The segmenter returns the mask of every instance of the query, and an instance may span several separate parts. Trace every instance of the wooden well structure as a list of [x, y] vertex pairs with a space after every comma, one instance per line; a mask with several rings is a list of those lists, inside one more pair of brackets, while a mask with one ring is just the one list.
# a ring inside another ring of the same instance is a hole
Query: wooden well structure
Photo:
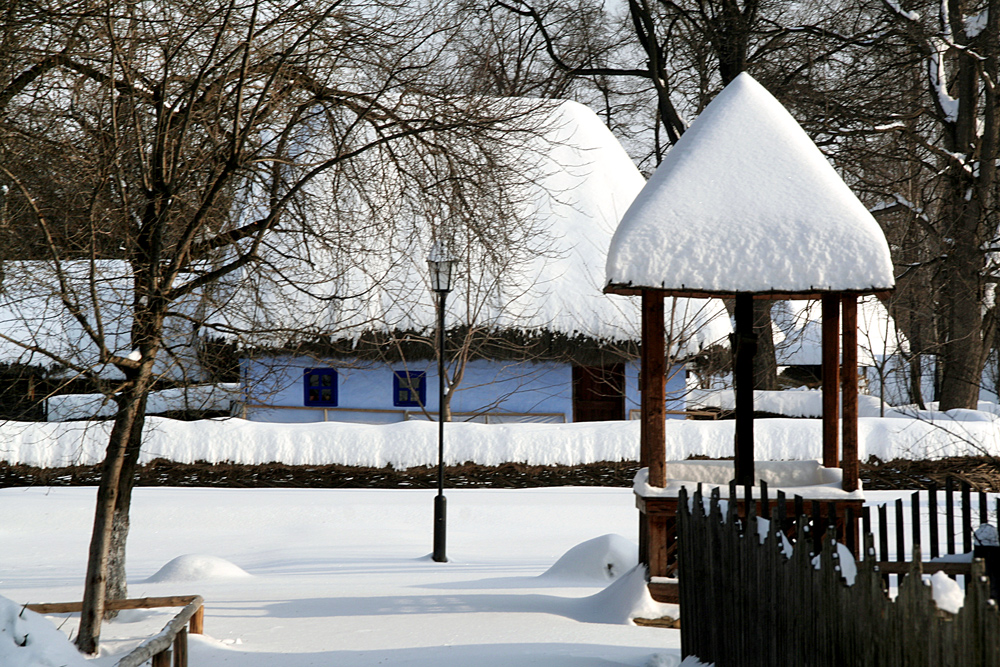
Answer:
[[[816, 299], [822, 303], [822, 440], [815, 448], [824, 468], [842, 468], [842, 492], [812, 499], [827, 508], [835, 507], [840, 529], [856, 531], [843, 522], [847, 515], [860, 516], [858, 456], [857, 305], [861, 295], [885, 295], [894, 285], [888, 246], [878, 225], [780, 103], [745, 73], [732, 82], [707, 108], [667, 156], [623, 218], [609, 252], [605, 293], [641, 296], [641, 466], [648, 469], [648, 487], [667, 487], [665, 401], [665, 299], [669, 297], [733, 299], [735, 327], [730, 340], [734, 358], [735, 410], [734, 475], [739, 486], [755, 486], [753, 358], [758, 345], [753, 330], [753, 300]], [[677, 499], [660, 494], [644, 495], [637, 489], [636, 500], [640, 513], [640, 560], [648, 565], [654, 598], [671, 599], [655, 579], [673, 575], [673, 530]]]

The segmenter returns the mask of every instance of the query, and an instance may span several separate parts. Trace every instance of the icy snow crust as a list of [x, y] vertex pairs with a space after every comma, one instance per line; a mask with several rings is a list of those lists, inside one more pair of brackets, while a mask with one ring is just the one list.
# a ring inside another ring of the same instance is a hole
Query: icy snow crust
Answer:
[[749, 75], [741, 74], [713, 100], [669, 153], [627, 211], [611, 243], [607, 264], [607, 280], [609, 284], [697, 291], [713, 293], [760, 292], [870, 291], [891, 288], [894, 282], [888, 244], [874, 219], [784, 107]]
[[[189, 464], [198, 461], [252, 464], [279, 462], [291, 465], [339, 464], [362, 466], [404, 468], [437, 464], [437, 423], [414, 421], [383, 425], [337, 423], [291, 424], [264, 423], [233, 419], [184, 422], [150, 416], [147, 420], [141, 463], [160, 458]], [[639, 460], [639, 420], [558, 424], [499, 424], [447, 423], [444, 444], [445, 462], [450, 465], [475, 462], [486, 466], [518, 461], [534, 465], [569, 465], [600, 461]], [[873, 455], [885, 460], [900, 458], [920, 459], [969, 455], [1000, 455], [1000, 420], [985, 411], [960, 411], [956, 414], [925, 411], [920, 418], [905, 418], [899, 412], [892, 418], [859, 418], [859, 457], [864, 460]], [[98, 464], [104, 457], [111, 421], [46, 423], [0, 422], [0, 460], [42, 467]], [[757, 420], [755, 427], [755, 459], [776, 461], [818, 459], [821, 455], [822, 427], [820, 419], [775, 419]], [[720, 459], [733, 455], [733, 420], [703, 421], [669, 420], [666, 425], [666, 457], [680, 460], [696, 454]]]

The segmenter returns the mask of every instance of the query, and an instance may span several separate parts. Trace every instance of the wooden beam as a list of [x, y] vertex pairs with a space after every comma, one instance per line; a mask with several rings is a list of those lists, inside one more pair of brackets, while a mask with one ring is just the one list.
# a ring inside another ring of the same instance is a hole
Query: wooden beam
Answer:
[[[709, 298], [734, 299], [741, 292], [702, 290], [683, 288], [646, 287], [627, 284], [609, 284], [603, 289], [604, 293], [628, 296], [638, 296], [647, 292], [655, 293], [665, 297], [692, 298]], [[810, 289], [801, 291], [781, 290], [775, 290], [750, 293], [754, 300], [820, 300], [828, 291]], [[887, 299], [891, 294], [893, 290], [877, 289], [870, 290], [851, 290], [839, 293], [861, 296], [871, 294], [881, 299]]]
[[662, 487], [666, 485], [665, 471], [665, 397], [666, 389], [664, 299], [661, 293], [645, 290], [642, 294], [641, 334], [642, 338], [641, 349], [641, 404], [642, 416], [640, 430], [640, 465], [649, 469], [649, 485]]
[[[183, 596], [151, 597], [139, 598], [106, 600], [105, 605], [105, 610], [123, 610], [146, 609], [166, 607], [184, 607], [201, 598], [196, 595]], [[41, 614], [68, 613], [81, 612], [83, 602], [65, 602], [63, 603], [36, 603], [24, 605], [27, 609]]]
[[858, 436], [858, 364], [857, 341], [857, 298], [854, 294], [842, 296], [843, 330], [843, 392], [842, 449], [843, 487], [845, 491], [856, 491], [859, 485]]
[[753, 331], [754, 318], [753, 313], [753, 295], [749, 293], [736, 294], [735, 311], [735, 332], [730, 340], [734, 358], [735, 410], [735, 478], [739, 485], [753, 485], [755, 480], [754, 461], [754, 375], [753, 362], [757, 346], [757, 339]]
[[822, 297], [822, 456], [824, 467], [833, 468], [839, 466], [839, 456], [840, 356], [840, 296], [836, 294], [827, 294]]

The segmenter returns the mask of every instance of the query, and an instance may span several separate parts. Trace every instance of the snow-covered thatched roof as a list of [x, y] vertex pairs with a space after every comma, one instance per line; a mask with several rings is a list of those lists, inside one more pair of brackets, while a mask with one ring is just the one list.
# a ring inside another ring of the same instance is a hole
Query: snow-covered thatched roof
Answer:
[[773, 96], [745, 72], [728, 85], [708, 106], [668, 154], [626, 213], [611, 243], [606, 266], [606, 282], [610, 291], [630, 292], [643, 287], [700, 295], [729, 295], [739, 292], [806, 295], [829, 291], [869, 293], [891, 289], [894, 283], [888, 245], [877, 223], [789, 113]]
[[[74, 367], [105, 377], [121, 377], [121, 373], [114, 367], [101, 361], [99, 343], [114, 355], [127, 356], [132, 353], [131, 338], [133, 291], [132, 269], [127, 262], [120, 260], [72, 260], [61, 262], [24, 260], [3, 262], [3, 277], [0, 283], [0, 364], [20, 364], [58, 371]], [[177, 379], [185, 379], [194, 367], [195, 356], [193, 326], [185, 317], [168, 317], [164, 329], [167, 351], [160, 356], [156, 371]], [[174, 305], [173, 312], [196, 315], [200, 293]], [[67, 304], [71, 304], [78, 312], [74, 314]]]
[[[634, 300], [602, 293], [604, 263], [615, 227], [645, 183], [644, 179], [609, 130], [589, 108], [571, 101], [545, 107], [541, 131], [509, 147], [523, 174], [515, 200], [516, 214], [533, 233], [509, 253], [516, 258], [500, 272], [466, 256], [462, 247], [453, 248], [460, 258], [457, 282], [448, 300], [448, 326], [470, 325], [498, 331], [547, 332], [602, 341], [638, 341], [640, 316]], [[301, 330], [322, 333], [334, 340], [354, 340], [370, 331], [433, 332], [436, 325], [434, 293], [430, 289], [426, 260], [435, 241], [434, 220], [415, 219], [393, 230], [379, 241], [380, 252], [357, 257], [340, 255], [320, 262], [315, 254], [309, 266], [287, 261], [282, 269], [284, 277], [303, 276], [284, 285], [268, 284], [268, 276], [248, 276], [256, 281], [252, 297], [238, 296], [231, 302], [253, 305], [245, 317], [262, 317], [290, 324], [301, 320]], [[679, 301], [666, 307], [676, 315], [673, 327], [677, 339], [685, 339], [684, 353], [724, 340], [732, 326], [721, 301]], [[343, 270], [324, 284], [298, 290], [294, 285], [308, 283], [318, 264], [342, 266]], [[281, 336], [251, 335], [245, 340], [252, 345], [281, 345], [288, 339]], [[313, 196], [321, 209], [324, 193], [317, 187]], [[480, 221], [488, 229], [492, 220]]]

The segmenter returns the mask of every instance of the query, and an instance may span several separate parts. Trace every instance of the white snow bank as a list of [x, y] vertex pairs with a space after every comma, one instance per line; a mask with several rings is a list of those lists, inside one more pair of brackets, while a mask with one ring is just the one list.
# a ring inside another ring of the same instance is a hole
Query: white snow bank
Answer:
[[[437, 423], [413, 421], [382, 425], [338, 423], [287, 424], [252, 422], [233, 418], [187, 422], [154, 417], [147, 419], [141, 464], [160, 458], [183, 463], [200, 461], [251, 464], [281, 462], [290, 465], [341, 464], [345, 465], [404, 468], [437, 464]], [[534, 465], [570, 465], [600, 461], [639, 460], [639, 420], [558, 424], [495, 424], [454, 423], [445, 425], [445, 463], [451, 465], [472, 461], [486, 466], [518, 461]], [[931, 459], [951, 456], [1000, 455], [1000, 421], [959, 421], [943, 413], [932, 419], [868, 418], [859, 419], [859, 457], [864, 460], [873, 455], [881, 459]], [[0, 461], [48, 468], [97, 464], [103, 459], [112, 423], [108, 421], [86, 422], [35, 423], [0, 421]], [[777, 461], [818, 459], [821, 455], [822, 431], [819, 419], [761, 419], [755, 422], [755, 459]], [[695, 454], [720, 459], [734, 455], [734, 421], [667, 420], [666, 429], [666, 458], [680, 461]]]
[[635, 618], [643, 618], [652, 619], [678, 615], [676, 605], [656, 602], [650, 595], [648, 590], [645, 565], [638, 565], [595, 595], [582, 599], [577, 619], [586, 622], [627, 624], [632, 625]]
[[615, 580], [625, 573], [633, 569], [638, 563], [636, 543], [616, 534], [608, 534], [584, 542], [571, 548], [540, 576], [566, 580], [594, 582], [592, 581], [607, 582]]
[[0, 596], [0, 664], [4, 667], [80, 667], [86, 665], [87, 661], [55, 626], [43, 616], [24, 608], [6, 597]]
[[145, 580], [146, 583], [181, 582], [187, 582], [239, 578], [252, 576], [241, 568], [227, 560], [215, 556], [199, 554], [188, 554], [174, 558]]

